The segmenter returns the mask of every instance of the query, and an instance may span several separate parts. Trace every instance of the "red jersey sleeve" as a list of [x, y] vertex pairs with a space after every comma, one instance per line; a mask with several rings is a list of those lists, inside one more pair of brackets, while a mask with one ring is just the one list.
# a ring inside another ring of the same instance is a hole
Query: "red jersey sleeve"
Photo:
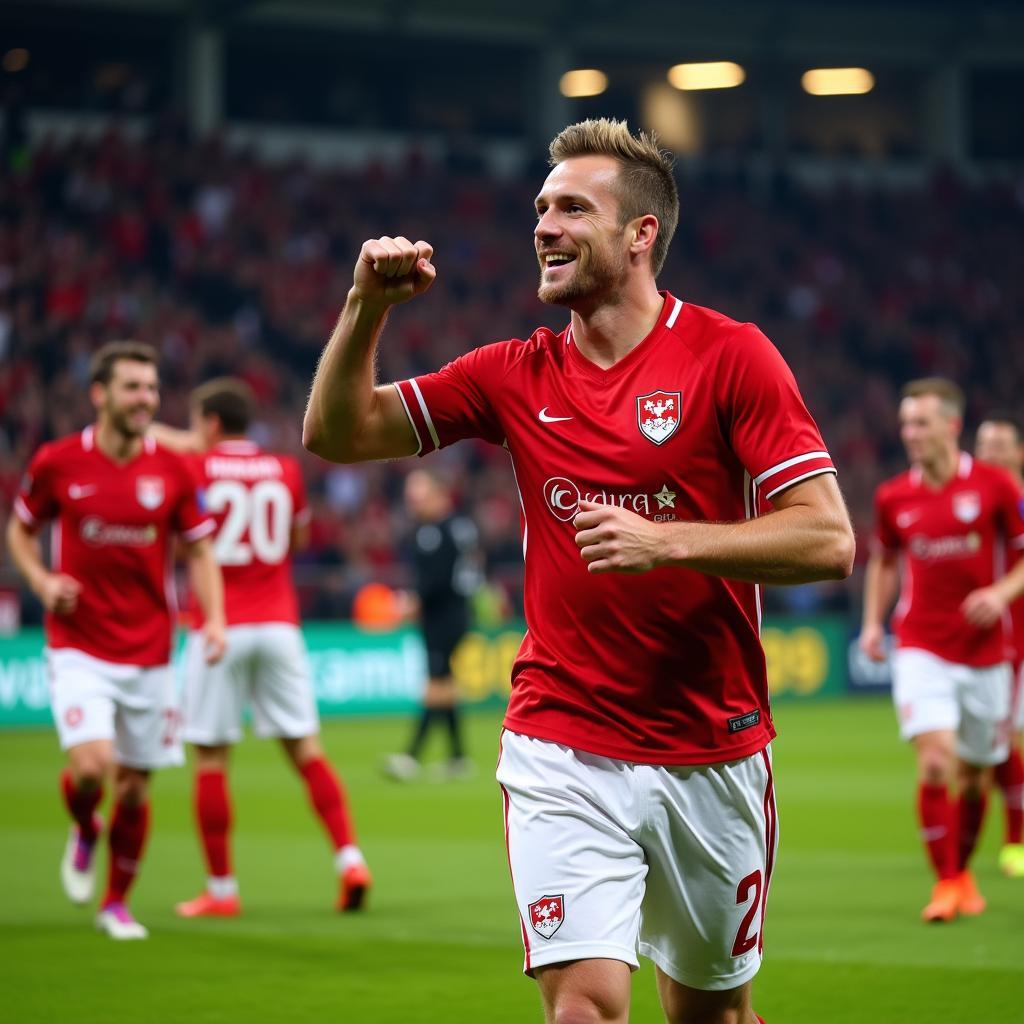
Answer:
[[419, 444], [418, 455], [422, 456], [462, 439], [478, 437], [499, 445], [505, 440], [505, 434], [495, 409], [495, 397], [505, 374], [522, 342], [506, 341], [484, 346], [462, 355], [438, 371], [395, 384]]
[[285, 464], [287, 483], [292, 494], [293, 504], [293, 525], [297, 527], [305, 527], [311, 521], [311, 509], [308, 503], [306, 491], [299, 464], [294, 459], [287, 459]]
[[997, 494], [997, 504], [999, 521], [1008, 545], [1018, 551], [1024, 550], [1024, 497], [1020, 494], [1012, 477], [1008, 474], [1000, 473]]
[[44, 445], [35, 453], [25, 474], [22, 479], [14, 504], [15, 514], [24, 526], [35, 532], [45, 521], [53, 518], [58, 514], [59, 506], [54, 486], [55, 480], [55, 468], [50, 445]]
[[183, 458], [174, 457], [173, 470], [177, 477], [178, 498], [174, 510], [172, 520], [174, 528], [186, 542], [192, 543], [212, 534], [216, 526], [215, 522], [201, 510], [196, 481], [197, 469]]
[[717, 399], [732, 448], [765, 498], [769, 500], [786, 488], [808, 478], [835, 470], [816, 424], [805, 405], [791, 371], [774, 345], [752, 324], [743, 324], [723, 347], [721, 358], [726, 361], [719, 379], [723, 388]]
[[888, 553], [896, 552], [900, 547], [900, 538], [891, 514], [891, 503], [886, 500], [886, 489], [883, 485], [876, 490], [874, 498], [875, 526], [873, 541], [876, 549]]

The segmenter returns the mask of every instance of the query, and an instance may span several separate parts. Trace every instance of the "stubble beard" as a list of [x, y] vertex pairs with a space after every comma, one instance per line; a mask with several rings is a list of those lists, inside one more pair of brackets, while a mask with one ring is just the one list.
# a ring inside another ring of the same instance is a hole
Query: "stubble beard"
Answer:
[[584, 263], [582, 254], [578, 255], [574, 264], [575, 268], [569, 280], [559, 284], [554, 283], [548, 284], [544, 282], [544, 271], [542, 270], [537, 295], [541, 302], [552, 305], [570, 305], [582, 299], [590, 298], [611, 287], [621, 277], [623, 260], [616, 261], [612, 255], [599, 254], [594, 250], [590, 250]]

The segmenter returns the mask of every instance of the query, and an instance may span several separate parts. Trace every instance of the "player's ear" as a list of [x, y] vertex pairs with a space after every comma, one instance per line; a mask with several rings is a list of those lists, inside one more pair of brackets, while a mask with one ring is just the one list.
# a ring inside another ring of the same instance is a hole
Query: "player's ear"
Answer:
[[107, 391], [107, 386], [97, 380], [90, 384], [89, 394], [90, 400], [93, 406], [97, 411], [102, 408], [105, 403]]
[[658, 233], [659, 225], [657, 218], [652, 214], [646, 214], [632, 221], [628, 228], [630, 240], [630, 252], [637, 255], [648, 251], [652, 248]]

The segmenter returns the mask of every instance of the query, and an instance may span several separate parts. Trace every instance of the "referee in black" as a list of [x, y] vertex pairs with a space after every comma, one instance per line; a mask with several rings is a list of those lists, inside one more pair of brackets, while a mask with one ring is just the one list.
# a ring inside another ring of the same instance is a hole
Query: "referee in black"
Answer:
[[451, 489], [443, 478], [429, 469], [416, 469], [407, 476], [404, 493], [405, 504], [414, 522], [410, 552], [415, 578], [415, 599], [409, 602], [409, 617], [418, 613], [428, 658], [428, 676], [423, 707], [407, 752], [390, 755], [385, 762], [386, 775], [405, 782], [419, 775], [421, 755], [427, 736], [435, 726], [443, 726], [448, 735], [449, 757], [443, 769], [445, 777], [458, 778], [472, 774], [472, 763], [465, 755], [461, 734], [456, 688], [451, 667], [451, 655], [470, 625], [470, 598], [481, 582], [480, 562], [477, 529], [470, 519], [455, 514]]

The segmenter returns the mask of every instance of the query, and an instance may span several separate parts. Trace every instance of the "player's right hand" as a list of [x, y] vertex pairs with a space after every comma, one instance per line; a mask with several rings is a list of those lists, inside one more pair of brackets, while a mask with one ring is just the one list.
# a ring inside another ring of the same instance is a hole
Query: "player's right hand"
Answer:
[[413, 243], [403, 236], [384, 236], [364, 242], [355, 268], [352, 297], [386, 307], [405, 302], [427, 291], [436, 279], [436, 270], [431, 262], [433, 247], [423, 240]]
[[885, 646], [885, 633], [883, 627], [876, 625], [864, 625], [859, 640], [860, 650], [870, 659], [877, 662], [884, 662], [888, 658]]
[[77, 606], [78, 597], [82, 590], [82, 584], [74, 578], [62, 573], [48, 573], [43, 579], [38, 595], [41, 602], [47, 611], [59, 615], [67, 615], [73, 613]]

